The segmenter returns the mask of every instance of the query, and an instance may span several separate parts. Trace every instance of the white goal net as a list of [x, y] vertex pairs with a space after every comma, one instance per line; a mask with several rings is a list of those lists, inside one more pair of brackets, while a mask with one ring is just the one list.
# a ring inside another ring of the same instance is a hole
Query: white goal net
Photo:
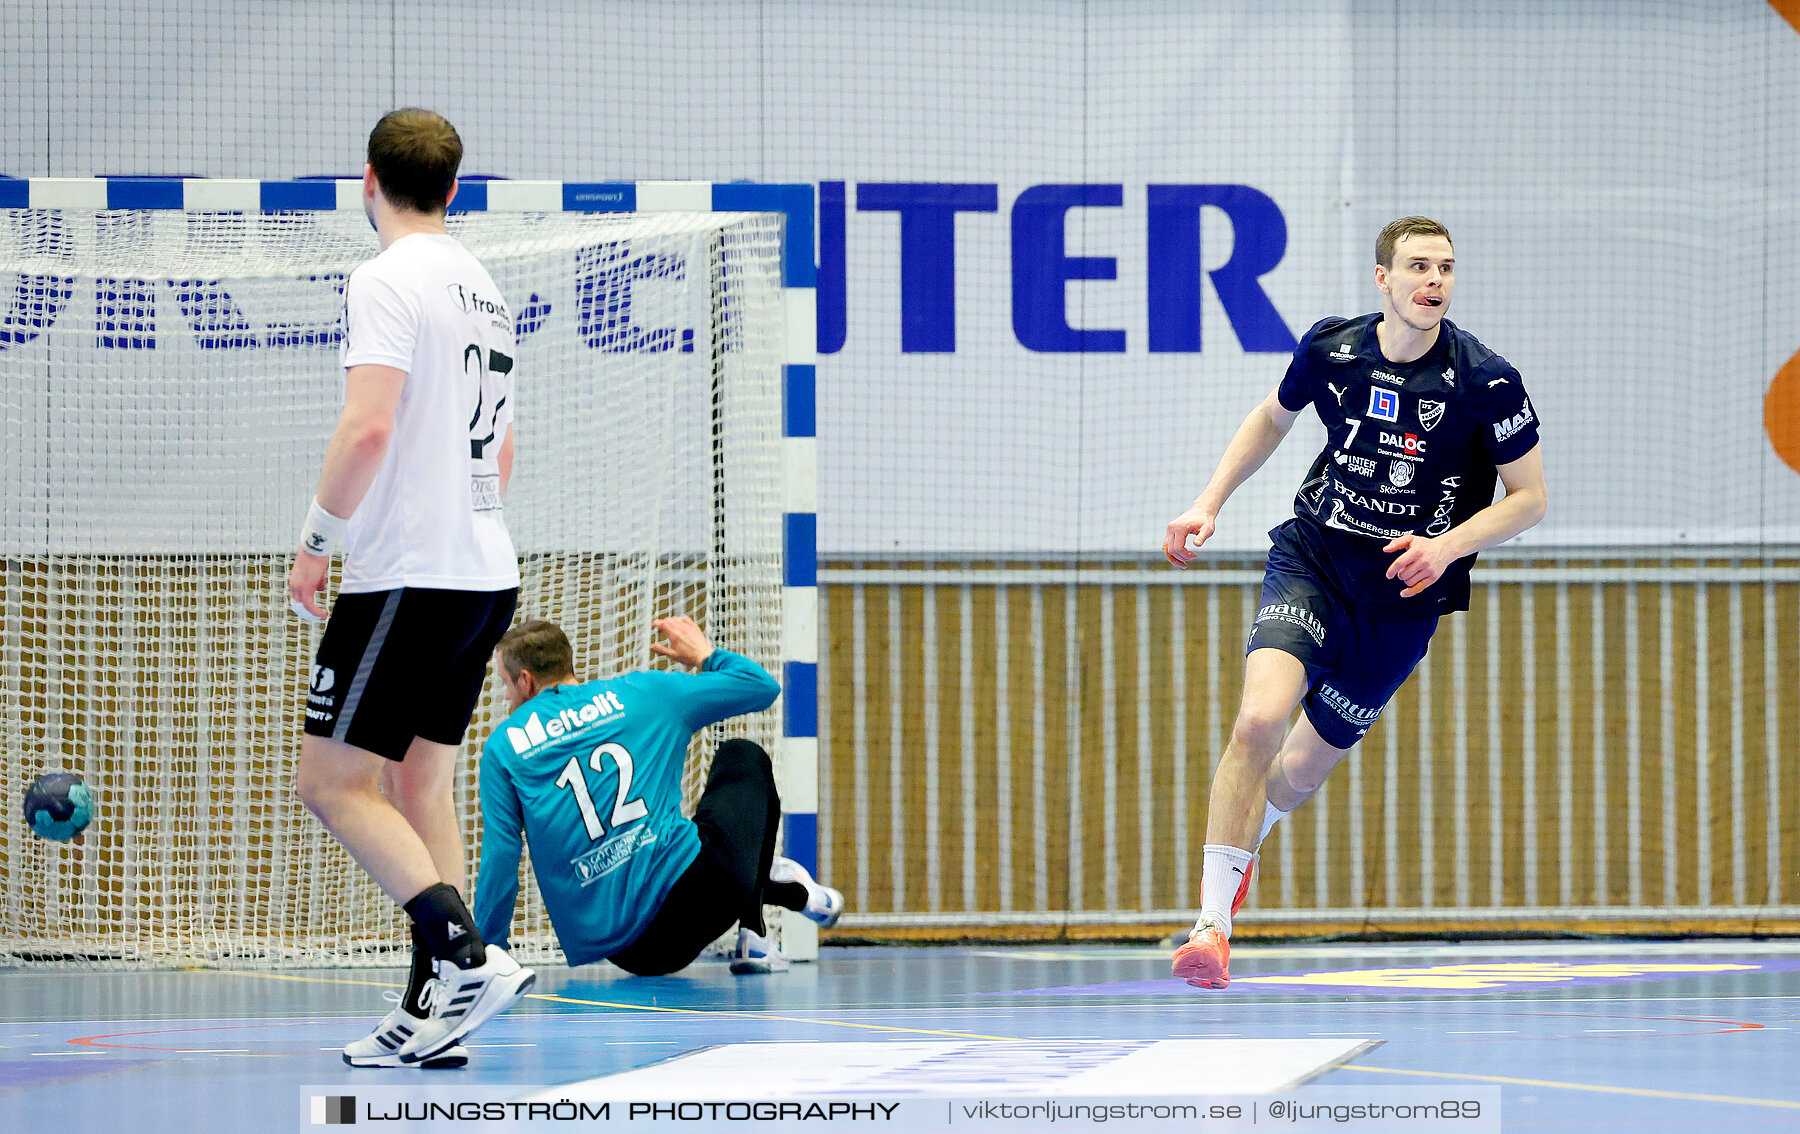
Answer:
[[[339, 319], [344, 277], [378, 248], [360, 213], [0, 212], [0, 635], [0, 962], [303, 964], [393, 963], [406, 941], [402, 916], [292, 794], [306, 678], [320, 629], [288, 614], [284, 584], [298, 529], [340, 404]], [[568, 629], [585, 677], [650, 664], [651, 618], [670, 612], [694, 615], [716, 640], [779, 673], [782, 515], [780, 216], [764, 214], [470, 214], [451, 217], [451, 230], [488, 267], [517, 320], [517, 466], [505, 508], [524, 574], [518, 617], [550, 617]], [[36, 838], [24, 821], [20, 797], [35, 776], [60, 769], [80, 773], [99, 795], [98, 817], [78, 844]], [[492, 680], [470, 729], [457, 791], [473, 868], [480, 843], [474, 756], [506, 709]], [[513, 939], [523, 958], [552, 959], [555, 939], [528, 877]], [[779, 754], [779, 711], [729, 721], [729, 729]], [[687, 799], [696, 798], [717, 735], [702, 735], [688, 764]]]

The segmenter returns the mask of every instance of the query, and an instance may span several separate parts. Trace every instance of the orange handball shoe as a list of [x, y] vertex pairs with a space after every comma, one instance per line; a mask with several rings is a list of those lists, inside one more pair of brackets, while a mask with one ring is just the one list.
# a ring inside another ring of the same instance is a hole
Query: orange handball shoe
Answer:
[[1252, 858], [1249, 868], [1246, 870], [1230, 906], [1230, 915], [1235, 918], [1245, 903], [1249, 894], [1253, 876], [1261, 858], [1258, 854]]
[[1228, 941], [1209, 921], [1191, 934], [1190, 939], [1177, 950], [1173, 959], [1172, 974], [1195, 987], [1221, 989], [1229, 986], [1230, 978], [1228, 967], [1230, 950]]

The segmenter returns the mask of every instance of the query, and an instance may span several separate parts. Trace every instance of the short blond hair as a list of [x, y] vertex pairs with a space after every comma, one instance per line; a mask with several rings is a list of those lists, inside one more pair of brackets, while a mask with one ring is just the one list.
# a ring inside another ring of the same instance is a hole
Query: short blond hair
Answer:
[[543, 620], [530, 620], [513, 627], [504, 634], [497, 645], [497, 656], [511, 678], [516, 680], [522, 672], [530, 672], [541, 684], [560, 681], [574, 676], [573, 651], [568, 638], [556, 624]]

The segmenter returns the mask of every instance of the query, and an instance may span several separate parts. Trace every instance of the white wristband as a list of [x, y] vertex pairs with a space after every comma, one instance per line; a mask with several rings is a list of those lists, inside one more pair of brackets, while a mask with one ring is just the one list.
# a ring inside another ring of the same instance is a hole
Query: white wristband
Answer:
[[315, 497], [311, 502], [300, 538], [301, 551], [317, 556], [328, 556], [342, 539], [348, 521], [326, 511]]

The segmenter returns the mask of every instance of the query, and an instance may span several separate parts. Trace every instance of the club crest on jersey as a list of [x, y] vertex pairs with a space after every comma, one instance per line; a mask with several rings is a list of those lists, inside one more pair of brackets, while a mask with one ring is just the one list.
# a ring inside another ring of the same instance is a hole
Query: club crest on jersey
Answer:
[[1432, 431], [1442, 420], [1446, 410], [1446, 403], [1441, 401], [1425, 400], [1420, 400], [1418, 404], [1418, 416], [1421, 427], [1426, 431]]
[[1390, 463], [1388, 471], [1388, 480], [1394, 487], [1405, 487], [1411, 483], [1414, 477], [1415, 465], [1411, 462], [1394, 458]]
[[1367, 414], [1370, 418], [1396, 423], [1398, 419], [1399, 397], [1394, 391], [1371, 387]]

